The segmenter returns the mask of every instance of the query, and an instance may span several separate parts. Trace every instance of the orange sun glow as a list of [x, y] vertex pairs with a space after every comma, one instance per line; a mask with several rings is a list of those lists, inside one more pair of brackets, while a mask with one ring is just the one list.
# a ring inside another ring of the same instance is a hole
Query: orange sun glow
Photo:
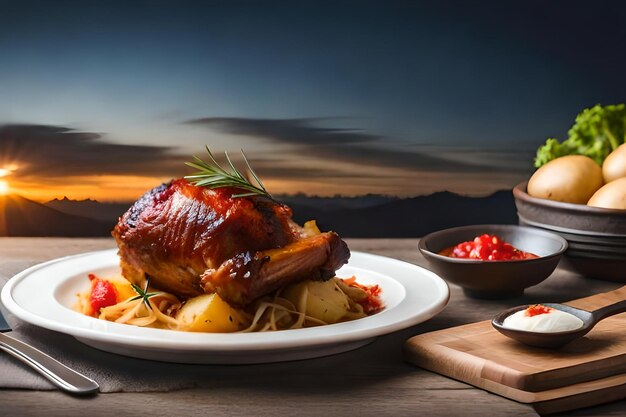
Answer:
[[4, 195], [8, 193], [9, 191], [9, 186], [7, 182], [2, 180], [0, 180], [0, 195]]

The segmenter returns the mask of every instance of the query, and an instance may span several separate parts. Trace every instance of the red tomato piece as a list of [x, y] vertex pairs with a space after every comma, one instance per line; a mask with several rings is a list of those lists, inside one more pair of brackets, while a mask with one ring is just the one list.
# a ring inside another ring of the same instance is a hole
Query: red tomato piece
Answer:
[[117, 304], [117, 292], [113, 284], [108, 281], [96, 278], [92, 278], [92, 285], [89, 298], [90, 304], [94, 313], [99, 313], [100, 309], [106, 307]]

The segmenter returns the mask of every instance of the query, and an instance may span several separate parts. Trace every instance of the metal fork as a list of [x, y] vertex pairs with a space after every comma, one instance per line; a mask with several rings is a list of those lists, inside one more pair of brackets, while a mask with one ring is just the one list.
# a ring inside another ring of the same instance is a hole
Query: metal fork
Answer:
[[43, 376], [60, 388], [70, 393], [81, 395], [95, 393], [99, 391], [99, 385], [91, 379], [71, 369], [39, 350], [29, 345], [9, 336], [3, 333], [12, 330], [0, 310], [0, 348], [37, 371]]

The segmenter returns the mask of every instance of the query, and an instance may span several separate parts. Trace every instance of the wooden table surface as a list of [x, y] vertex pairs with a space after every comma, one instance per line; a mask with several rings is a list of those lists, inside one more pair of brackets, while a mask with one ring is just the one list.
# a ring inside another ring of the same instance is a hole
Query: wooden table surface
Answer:
[[[460, 382], [423, 370], [403, 361], [401, 349], [405, 340], [416, 334], [491, 318], [495, 313], [513, 305], [535, 302], [564, 301], [618, 288], [623, 284], [581, 278], [558, 269], [553, 275], [541, 284], [526, 291], [523, 297], [510, 300], [488, 301], [466, 298], [459, 287], [451, 285], [451, 298], [448, 307], [436, 317], [423, 324], [379, 338], [371, 344], [358, 350], [325, 358], [274, 364], [235, 366], [215, 366], [213, 378], [221, 382], [210, 389], [193, 389], [156, 393], [108, 393], [89, 398], [75, 398], [56, 391], [0, 390], [0, 416], [58, 415], [62, 416], [135, 415], [166, 416], [178, 415], [305, 416], [335, 415], [374, 416], [401, 416], [408, 415], [441, 416], [537, 416], [531, 407], [489, 393]], [[0, 269], [16, 273], [28, 265], [65, 255], [114, 247], [113, 239], [9, 238], [0, 238]], [[417, 239], [346, 239], [351, 249], [379, 254], [426, 266], [426, 262], [417, 250]], [[626, 401], [566, 413], [571, 416], [626, 416]]]

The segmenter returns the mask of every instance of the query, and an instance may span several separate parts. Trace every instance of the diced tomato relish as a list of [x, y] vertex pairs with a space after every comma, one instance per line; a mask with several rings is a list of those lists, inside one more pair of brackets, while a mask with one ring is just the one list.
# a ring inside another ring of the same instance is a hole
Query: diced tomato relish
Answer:
[[538, 258], [537, 255], [519, 250], [495, 235], [484, 234], [474, 238], [472, 241], [462, 242], [455, 246], [442, 250], [439, 254], [455, 258], [474, 259], [488, 261], [513, 260], [529, 259]]
[[529, 317], [538, 316], [536, 315], [546, 314], [550, 313], [553, 309], [549, 307], [538, 304], [528, 307], [525, 311], [525, 315]]
[[371, 285], [371, 286], [360, 284], [356, 282], [356, 277], [352, 276], [354, 277], [343, 279], [343, 280], [347, 285], [358, 288], [364, 291], [368, 296], [362, 300], [356, 300], [362, 306], [365, 313], [369, 315], [376, 313], [380, 311], [384, 308], [383, 304], [379, 296], [380, 296], [382, 290], [379, 285]]

